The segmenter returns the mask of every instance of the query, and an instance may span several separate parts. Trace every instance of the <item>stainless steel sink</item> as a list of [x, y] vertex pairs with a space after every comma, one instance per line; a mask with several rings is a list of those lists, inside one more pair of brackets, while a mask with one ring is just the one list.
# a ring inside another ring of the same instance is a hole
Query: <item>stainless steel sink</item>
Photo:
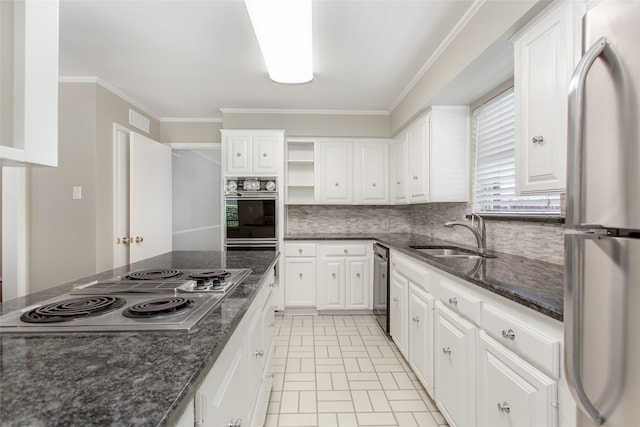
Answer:
[[417, 245], [409, 247], [417, 250], [422, 253], [439, 258], [453, 258], [472, 259], [493, 257], [495, 256], [477, 253], [470, 250], [452, 246], [424, 246]]

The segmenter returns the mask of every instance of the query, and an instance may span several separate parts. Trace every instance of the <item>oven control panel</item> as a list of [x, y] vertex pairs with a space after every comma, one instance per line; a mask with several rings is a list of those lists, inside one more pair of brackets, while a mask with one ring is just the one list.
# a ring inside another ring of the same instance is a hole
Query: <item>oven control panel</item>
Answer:
[[242, 177], [228, 177], [225, 181], [225, 191], [230, 192], [276, 192], [277, 187], [275, 178]]

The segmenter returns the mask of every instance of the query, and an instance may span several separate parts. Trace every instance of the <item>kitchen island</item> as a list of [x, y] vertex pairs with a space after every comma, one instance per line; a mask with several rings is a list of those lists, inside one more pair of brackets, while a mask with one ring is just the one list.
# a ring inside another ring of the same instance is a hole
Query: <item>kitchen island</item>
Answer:
[[110, 333], [59, 333], [11, 335], [0, 335], [0, 426], [142, 425], [147, 426], [173, 425], [180, 417], [217, 359], [263, 284], [263, 279], [275, 265], [279, 254], [273, 251], [225, 252], [176, 251], [65, 284], [0, 304], [0, 315], [68, 292], [75, 284], [114, 277], [131, 271], [147, 269], [217, 269], [250, 268], [253, 272], [198, 323], [190, 333], [162, 332]]

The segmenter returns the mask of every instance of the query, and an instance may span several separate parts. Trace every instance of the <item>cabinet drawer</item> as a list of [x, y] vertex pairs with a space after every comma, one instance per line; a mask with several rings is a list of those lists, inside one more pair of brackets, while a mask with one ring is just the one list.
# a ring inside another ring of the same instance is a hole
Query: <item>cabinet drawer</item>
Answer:
[[549, 337], [531, 328], [520, 321], [510, 316], [499, 311], [493, 307], [485, 305], [482, 310], [482, 327], [487, 333], [503, 345], [530, 362], [557, 378], [559, 377], [560, 369], [560, 342]]
[[481, 317], [481, 301], [475, 297], [465, 292], [457, 286], [444, 279], [440, 281], [441, 288], [439, 292], [440, 298], [444, 306], [459, 314], [475, 323], [476, 325], [480, 325]]
[[367, 245], [363, 244], [332, 244], [324, 246], [324, 254], [328, 256], [365, 256], [367, 253]]
[[286, 243], [285, 246], [285, 257], [316, 257], [316, 244], [312, 243]]

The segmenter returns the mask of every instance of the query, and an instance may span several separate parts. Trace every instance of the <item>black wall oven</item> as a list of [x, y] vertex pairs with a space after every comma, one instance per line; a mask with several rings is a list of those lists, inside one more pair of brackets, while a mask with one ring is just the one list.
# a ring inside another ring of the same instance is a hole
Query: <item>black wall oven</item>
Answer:
[[234, 181], [228, 177], [226, 186], [225, 199], [225, 245], [228, 249], [243, 247], [276, 247], [278, 238], [277, 210], [278, 200], [276, 190], [266, 190], [273, 187], [267, 185], [268, 181], [253, 180], [248, 178], [238, 178]]

